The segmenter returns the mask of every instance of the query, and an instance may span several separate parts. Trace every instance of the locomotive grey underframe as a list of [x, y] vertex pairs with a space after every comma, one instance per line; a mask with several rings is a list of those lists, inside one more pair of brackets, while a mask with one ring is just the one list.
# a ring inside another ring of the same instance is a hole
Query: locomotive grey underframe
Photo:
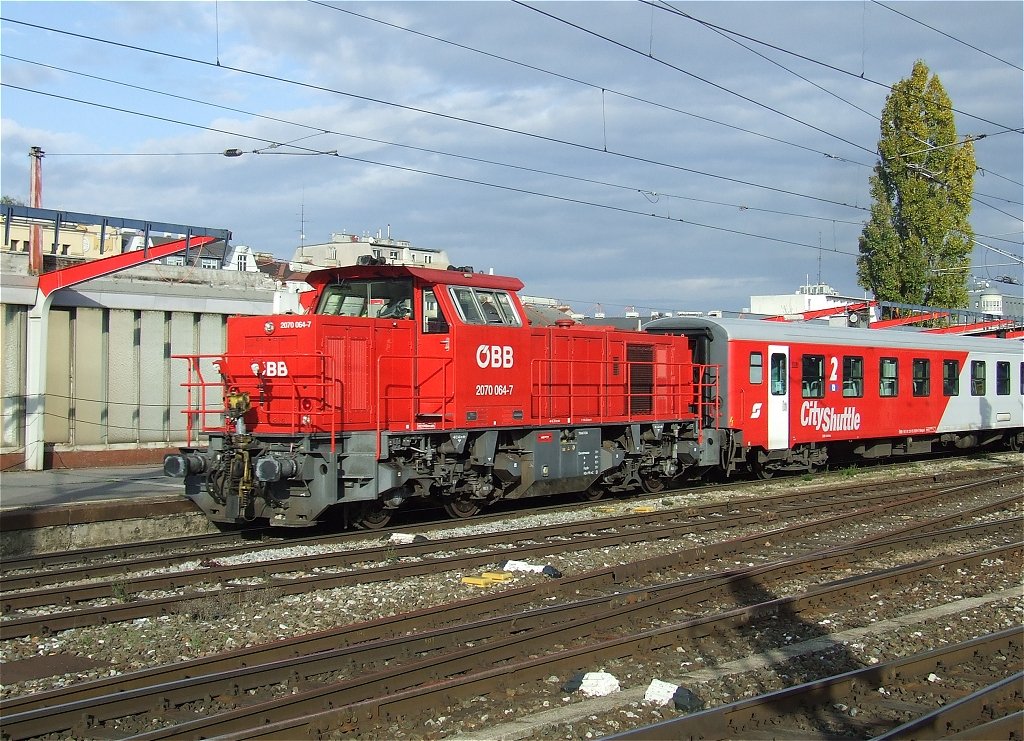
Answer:
[[666, 421], [596, 426], [437, 431], [382, 432], [379, 461], [374, 431], [349, 433], [337, 437], [333, 453], [327, 436], [265, 436], [253, 440], [250, 464], [255, 482], [257, 462], [270, 458], [295, 462], [295, 475], [276, 481], [259, 481], [249, 508], [243, 518], [237, 495], [228, 495], [222, 502], [207, 489], [207, 476], [218, 458], [233, 454], [230, 435], [212, 435], [207, 450], [182, 450], [206, 459], [205, 473], [185, 476], [186, 493], [215, 523], [264, 518], [279, 526], [312, 526], [331, 505], [379, 501], [385, 509], [397, 507], [408, 497], [426, 494], [432, 481], [460, 479], [471, 483], [460, 488], [459, 495], [471, 499], [522, 498], [583, 491], [608, 477], [612, 489], [635, 487], [643, 474], [670, 478], [691, 469], [721, 467], [727, 431], [698, 428], [694, 422]]

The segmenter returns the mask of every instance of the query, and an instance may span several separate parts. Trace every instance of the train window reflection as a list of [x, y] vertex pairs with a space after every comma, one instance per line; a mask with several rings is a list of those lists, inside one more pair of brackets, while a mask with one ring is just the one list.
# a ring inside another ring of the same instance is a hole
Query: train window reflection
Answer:
[[803, 355], [802, 360], [802, 398], [824, 398], [824, 355]]
[[984, 396], [986, 393], [986, 361], [971, 361], [971, 396]]
[[772, 353], [770, 357], [770, 391], [772, 395], [779, 396], [783, 396], [787, 394], [787, 356], [783, 353]]
[[898, 394], [898, 360], [895, 358], [881, 358], [879, 364], [879, 397], [896, 397]]
[[863, 384], [864, 374], [863, 357], [857, 356], [844, 356], [843, 361], [843, 396], [850, 398], [859, 398], [863, 396]]
[[749, 366], [749, 382], [752, 384], [761, 384], [763, 380], [763, 356], [761, 352], [751, 352]]
[[926, 359], [916, 358], [912, 362], [912, 392], [914, 396], [919, 397], [930, 396], [930, 360]]
[[949, 397], [959, 395], [959, 376], [960, 368], [958, 360], [943, 360], [943, 395]]

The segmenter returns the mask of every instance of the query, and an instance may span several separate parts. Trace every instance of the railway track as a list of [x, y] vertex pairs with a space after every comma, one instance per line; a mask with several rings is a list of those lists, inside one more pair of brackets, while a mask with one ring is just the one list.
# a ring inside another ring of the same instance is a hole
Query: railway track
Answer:
[[[584, 600], [397, 638], [387, 638], [238, 668], [196, 675], [196, 667], [180, 667], [181, 678], [148, 677], [149, 685], [133, 689], [107, 686], [85, 689], [96, 696], [54, 704], [51, 696], [4, 704], [3, 730], [12, 739], [67, 732], [82, 737], [113, 732], [112, 720], [143, 714], [122, 730], [153, 726], [153, 707], [165, 707], [179, 720], [185, 706], [197, 705], [201, 717], [142, 734], [140, 738], [179, 738], [239, 733], [277, 737], [337, 730], [356, 732], [368, 722], [391, 717], [418, 717], [446, 702], [508, 687], [512, 676], [519, 684], [605, 661], [695, 642], [781, 612], [797, 615], [818, 605], [861, 599], [868, 593], [897, 589], [944, 570], [961, 569], [990, 559], [1020, 560], [1024, 542], [821, 583], [793, 596], [776, 598], [665, 625], [664, 617], [698, 610], [710, 601], [719, 601], [754, 583], [760, 592], [770, 592], [771, 583], [792, 579], [794, 571], [824, 572], [840, 564], [933, 540], [936, 533], [873, 539], [868, 543], [830, 549], [795, 559], [666, 584], [657, 589]], [[1019, 530], [1020, 520], [958, 529], [944, 534], [958, 540], [977, 540], [984, 529]], [[280, 697], [256, 702], [269, 687]], [[551, 653], [552, 646], [577, 646]], [[338, 711], [320, 712], [323, 706], [339, 707]], [[304, 688], [319, 678], [316, 688]]]
[[[418, 717], [426, 710], [482, 692], [516, 691], [512, 684], [593, 664], [709, 638], [779, 614], [798, 616], [818, 606], [863, 600], [865, 593], [897, 589], [954, 569], [969, 569], [991, 559], [1020, 560], [1021, 543], [1012, 542], [893, 568], [885, 554], [936, 546], [939, 541], [964, 544], [1014, 540], [1020, 531], [1020, 519], [1008, 518], [979, 522], [987, 513], [1013, 506], [1012, 496], [1007, 501], [892, 528], [843, 547], [821, 547], [763, 564], [705, 574], [660, 585], [626, 588], [618, 585], [737, 554], [784, 552], [811, 532], [822, 532], [821, 522], [777, 528], [688, 553], [664, 556], [536, 587], [519, 594], [507, 594], [438, 610], [435, 614], [407, 616], [268, 647], [269, 654], [247, 651], [91, 686], [2, 703], [1, 726], [13, 738], [71, 731], [79, 736], [131, 734], [161, 722], [164, 726], [141, 737], [154, 738], [233, 733], [287, 736], [310, 732], [373, 732], [391, 716]], [[830, 581], [822, 575], [873, 559], [861, 574]], [[139, 716], [153, 707], [155, 697], [169, 710], [167, 717]], [[572, 595], [611, 588], [613, 593], [582, 600]], [[791, 583], [804, 575], [817, 575], [797, 588]], [[557, 603], [524, 609], [539, 598]], [[862, 519], [880, 513], [856, 509]], [[743, 589], [752, 589], [756, 598], [740, 597]], [[323, 675], [349, 674], [323, 683]], [[181, 721], [196, 712], [209, 717]], [[324, 703], [340, 709], [323, 714]], [[318, 677], [322, 680], [314, 690], [306, 687]], [[483, 616], [471, 624], [467, 615]], [[449, 628], [429, 627], [448, 621]]]
[[881, 665], [844, 673], [609, 737], [609, 741], [660, 741], [666, 738], [727, 739], [765, 734], [793, 738], [826, 738], [846, 735], [883, 740], [934, 738], [998, 739], [1019, 737], [1024, 717], [1021, 704], [1024, 693], [1024, 672], [1006, 673], [1006, 664], [1012, 662], [1019, 667], [1024, 661], [1024, 627], [1019, 627]]
[[[745, 502], [746, 507], [723, 503], [618, 516], [521, 530], [490, 532], [435, 541], [319, 553], [238, 563], [220, 563], [216, 558], [228, 559], [241, 553], [236, 547], [207, 553], [202, 566], [181, 556], [157, 557], [136, 562], [38, 573], [5, 579], [0, 602], [5, 619], [0, 622], [0, 639], [176, 613], [191, 607], [195, 599], [271, 590], [276, 594], [299, 594], [315, 590], [404, 578], [408, 576], [488, 566], [510, 558], [544, 557], [554, 553], [668, 539], [709, 530], [726, 530], [780, 518], [809, 517], [844, 509], [853, 517], [867, 506], [889, 511], [948, 496], [951, 487], [913, 481], [902, 498], [894, 501], [890, 485], [856, 486], [820, 494], [809, 504], [807, 493], [782, 495]], [[183, 564], [192, 568], [134, 576], [123, 573], [132, 567], [144, 570]], [[113, 571], [122, 575], [115, 580], [73, 582]], [[62, 586], [37, 589], [25, 588], [43, 581], [59, 581]], [[323, 545], [337, 542], [332, 538], [312, 540], [304, 544]], [[79, 604], [92, 600], [105, 600], [107, 604], [78, 608]], [[176, 594], [145, 598], [141, 595], [178, 590]], [[16, 614], [45, 607], [52, 608], [36, 614]], [[833, 523], [828, 518], [816, 525], [819, 530]], [[258, 579], [260, 583], [234, 584], [240, 581]], [[994, 479], [990, 476], [977, 485], [985, 486]]]

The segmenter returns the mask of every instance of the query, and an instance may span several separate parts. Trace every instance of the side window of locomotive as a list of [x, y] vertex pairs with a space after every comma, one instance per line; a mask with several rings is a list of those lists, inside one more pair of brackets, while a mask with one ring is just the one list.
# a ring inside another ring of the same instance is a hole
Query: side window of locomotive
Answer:
[[971, 396], [984, 396], [986, 392], [986, 365], [985, 361], [971, 361]]
[[930, 359], [914, 358], [912, 364], [912, 388], [913, 396], [918, 397], [925, 397], [930, 395]]
[[824, 355], [802, 355], [802, 398], [824, 398]]
[[515, 326], [521, 326], [521, 321], [517, 313], [507, 292], [501, 291], [495, 291], [494, 297], [505, 319], [505, 323]]
[[488, 324], [508, 324], [507, 318], [503, 315], [502, 310], [496, 300], [495, 296], [492, 292], [476, 291], [476, 295], [478, 299], [482, 312]]
[[422, 295], [422, 305], [423, 331], [425, 334], [436, 333], [449, 333], [449, 325], [437, 301], [433, 289], [424, 289]]
[[777, 396], [783, 396], [787, 394], [787, 356], [782, 353], [772, 353], [770, 359], [770, 394]]
[[485, 324], [486, 322], [482, 315], [474, 297], [472, 289], [467, 287], [452, 287], [450, 290], [462, 319], [466, 324]]
[[999, 361], [996, 365], [996, 391], [997, 395], [1010, 395], [1010, 363], [1007, 361]]
[[468, 324], [483, 324], [521, 326], [521, 321], [507, 292], [501, 291], [454, 286], [451, 290], [452, 295], [463, 321]]
[[1024, 395], [1024, 361], [1020, 365], [1020, 392], [1023, 397]]
[[863, 357], [857, 356], [844, 356], [843, 361], [843, 397], [858, 398], [863, 397], [864, 379], [864, 372]]
[[749, 383], [759, 385], [763, 382], [763, 354], [760, 352], [751, 352], [749, 366]]
[[898, 394], [898, 360], [895, 358], [881, 358], [879, 365], [879, 397], [896, 397]]
[[943, 360], [943, 395], [949, 397], [959, 395], [959, 381], [960, 365], [958, 360]]

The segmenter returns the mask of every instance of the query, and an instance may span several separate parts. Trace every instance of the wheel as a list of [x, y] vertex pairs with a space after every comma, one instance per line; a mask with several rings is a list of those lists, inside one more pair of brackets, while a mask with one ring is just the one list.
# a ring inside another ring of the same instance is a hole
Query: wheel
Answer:
[[752, 467], [755, 477], [761, 480], [769, 480], [773, 478], [775, 474], [775, 470], [763, 464], [755, 462]]
[[358, 529], [376, 530], [385, 527], [390, 521], [392, 517], [391, 511], [384, 509], [382, 505], [378, 502], [371, 502], [363, 505], [357, 510], [351, 524]]
[[651, 494], [656, 494], [662, 492], [666, 487], [665, 479], [657, 475], [651, 475], [649, 476], [641, 476], [641, 484], [644, 491]]
[[443, 504], [445, 511], [454, 519], [459, 519], [471, 517], [480, 511], [480, 506], [476, 503], [467, 499], [446, 499]]
[[603, 499], [606, 494], [605, 488], [596, 484], [583, 491], [577, 493], [577, 495], [580, 500], [586, 502], [595, 502]]

